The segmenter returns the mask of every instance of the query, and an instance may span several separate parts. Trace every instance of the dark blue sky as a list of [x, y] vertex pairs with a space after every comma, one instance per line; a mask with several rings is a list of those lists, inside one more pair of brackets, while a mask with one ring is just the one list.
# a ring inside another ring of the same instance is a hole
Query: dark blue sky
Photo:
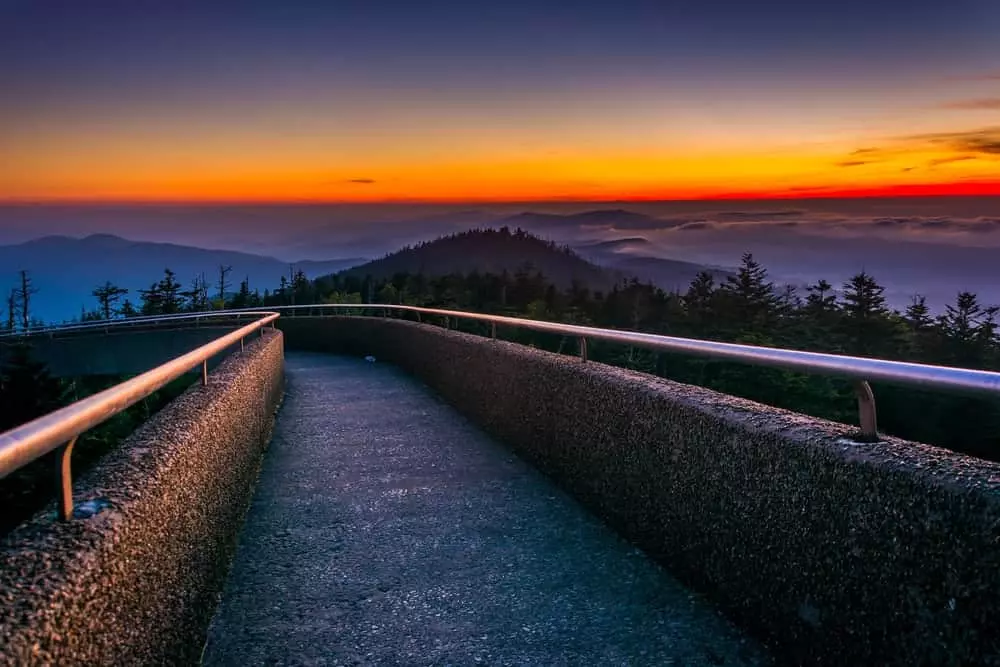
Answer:
[[[672, 146], [684, 145], [684, 137], [705, 136], [706, 147], [716, 147], [736, 117], [698, 122], [727, 108], [746, 116], [745, 142], [789, 130], [789, 136], [877, 133], [894, 122], [917, 132], [949, 131], [951, 118], [892, 119], [896, 108], [931, 108], [954, 101], [990, 99], [1000, 64], [1000, 3], [996, 0], [663, 0], [656, 2], [262, 2], [47, 0], [0, 0], [0, 143], [11, 143], [15, 155], [35, 155], [39, 171], [32, 178], [61, 179], [59, 169], [37, 157], [55, 153], [54, 143], [80, 151], [106, 145], [118, 161], [136, 141], [198, 142], [213, 131], [230, 137], [224, 149], [246, 148], [250, 137], [297, 131], [328, 139], [350, 155], [361, 155], [356, 134], [414, 133], [414, 127], [483, 128], [485, 134], [518, 130], [524, 145], [540, 146], [533, 133], [557, 135], [560, 113], [580, 128], [579, 150], [607, 149], [606, 145], [639, 146], [638, 137], [616, 136], [614, 127], [644, 127], [649, 135], [663, 135], [662, 125], [691, 128], [671, 135]], [[302, 150], [285, 147], [281, 160], [293, 160]], [[861, 113], [882, 114], [862, 128]], [[363, 147], [369, 156], [384, 150], [372, 144]], [[401, 158], [388, 150], [386, 160], [398, 164]], [[639, 119], [628, 108], [649, 110]], [[427, 157], [427, 148], [408, 152]]]
[[273, 82], [282, 71], [291, 84], [360, 83], [371, 79], [393, 86], [512, 86], [529, 90], [560, 78], [671, 76], [692, 84], [701, 75], [753, 74], [777, 81], [803, 82], [819, 77], [868, 81], [891, 72], [906, 75], [968, 69], [978, 72], [1000, 65], [1000, 4], [992, 0], [661, 0], [657, 2], [314, 2], [200, 2], [7, 0], [0, 4], [0, 83], [4, 90], [66, 99], [82, 91], [91, 96], [115, 92], [123, 96], [160, 86], [179, 93], [241, 84], [260, 75]]

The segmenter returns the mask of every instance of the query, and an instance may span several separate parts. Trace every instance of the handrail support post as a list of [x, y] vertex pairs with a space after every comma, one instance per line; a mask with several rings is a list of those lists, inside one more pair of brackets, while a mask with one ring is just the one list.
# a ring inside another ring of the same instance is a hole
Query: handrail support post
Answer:
[[60, 520], [69, 521], [72, 517], [74, 506], [72, 491], [73, 484], [72, 479], [71, 456], [79, 435], [57, 449], [56, 473], [57, 477], [58, 511]]
[[201, 382], [202, 386], [208, 386], [208, 363], [207, 359], [202, 362]]
[[588, 362], [588, 350], [587, 341], [586, 337], [581, 336], [579, 339], [579, 355], [582, 362]]
[[869, 383], [864, 380], [859, 380], [854, 383], [854, 388], [857, 399], [861, 432], [864, 437], [874, 440], [878, 438], [876, 405], [873, 392]]
[[495, 321], [491, 323], [491, 337], [494, 341], [497, 337], [497, 326]]

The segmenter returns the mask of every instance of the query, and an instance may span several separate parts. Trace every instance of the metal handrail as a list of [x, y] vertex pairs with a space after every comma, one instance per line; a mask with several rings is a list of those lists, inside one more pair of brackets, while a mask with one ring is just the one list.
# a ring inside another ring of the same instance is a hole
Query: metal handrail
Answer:
[[[259, 330], [262, 337], [265, 326], [274, 322], [281, 315], [270, 310], [240, 311], [243, 315], [258, 316], [254, 321], [138, 376], [8, 431], [0, 434], [0, 479], [53, 450], [59, 449], [58, 475], [59, 511], [61, 518], [68, 520], [73, 512], [71, 461], [72, 449], [80, 435], [116, 415], [200, 365], [202, 385], [208, 384], [208, 359], [237, 343], [244, 347], [246, 337]], [[199, 319], [199, 313], [185, 316], [166, 316], [162, 319]]]
[[[77, 323], [54, 325], [21, 331], [0, 333], [0, 339], [19, 339], [28, 338], [39, 335], [90, 330], [107, 330], [113, 327], [132, 327], [143, 324], [193, 320], [197, 322], [202, 320], [215, 319], [239, 318], [261, 312], [262, 308], [248, 308], [212, 311], [204, 311], [166, 315], [139, 316], [126, 318], [118, 318]], [[268, 308], [269, 312], [274, 308]]]
[[[922, 389], [985, 395], [1000, 399], [1000, 373], [995, 372], [844, 355], [737, 344], [534, 320], [498, 315], [394, 304], [349, 303], [269, 306], [268, 311], [291, 312], [293, 317], [297, 311], [350, 310], [376, 311], [387, 315], [389, 310], [414, 313], [420, 321], [422, 314], [443, 317], [448, 327], [452, 318], [491, 323], [491, 337], [496, 338], [498, 325], [575, 337], [579, 340], [580, 358], [587, 361], [587, 339], [630, 345], [658, 351], [682, 354], [852, 380], [858, 402], [861, 433], [871, 438], [878, 437], [874, 396], [869, 383], [874, 381]], [[244, 308], [160, 317], [159, 320], [221, 317], [228, 317], [259, 313], [260, 309]], [[131, 325], [130, 320], [141, 323], [157, 317], [105, 321], [49, 328], [49, 332], [88, 328], [106, 328]]]
[[873, 381], [930, 390], [939, 390], [984, 395], [1000, 398], [1000, 373], [995, 372], [835, 354], [813, 352], [693, 339], [663, 335], [550, 322], [497, 315], [393, 304], [310, 304], [274, 307], [280, 311], [310, 309], [400, 311], [445, 318], [447, 327], [452, 318], [491, 323], [491, 337], [496, 338], [497, 325], [578, 337], [580, 358], [587, 360], [587, 339], [630, 345], [663, 352], [676, 353], [825, 376], [844, 378], [852, 381], [858, 402], [860, 428], [863, 435], [872, 439], [877, 438], [877, 422], [874, 396], [869, 383]]

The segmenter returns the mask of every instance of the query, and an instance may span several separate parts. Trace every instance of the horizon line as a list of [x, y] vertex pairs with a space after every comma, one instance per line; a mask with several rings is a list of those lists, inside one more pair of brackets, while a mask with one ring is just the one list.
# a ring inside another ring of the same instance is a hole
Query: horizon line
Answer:
[[820, 193], [770, 193], [763, 195], [736, 193], [704, 197], [630, 197], [598, 198], [576, 197], [499, 199], [426, 199], [408, 198], [373, 200], [357, 200], [325, 198], [130, 198], [104, 197], [90, 198], [0, 198], [0, 206], [184, 206], [188, 205], [213, 206], [253, 205], [260, 206], [387, 206], [400, 205], [423, 206], [460, 206], [464, 205], [487, 206], [543, 205], [554, 204], [651, 204], [737, 202], [852, 200], [927, 199], [959, 199], [1000, 197], [1000, 182], [976, 185], [963, 191], [941, 192], [926, 192], [919, 189], [901, 188], [888, 192], [871, 193], [866, 190], [849, 189]]

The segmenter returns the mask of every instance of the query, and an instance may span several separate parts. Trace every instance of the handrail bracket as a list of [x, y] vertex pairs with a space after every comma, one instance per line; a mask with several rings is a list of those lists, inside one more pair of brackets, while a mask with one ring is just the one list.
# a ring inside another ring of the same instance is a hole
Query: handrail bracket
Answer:
[[59, 518], [63, 521], [68, 521], [72, 518], [74, 506], [72, 491], [73, 482], [72, 477], [71, 458], [73, 449], [79, 437], [78, 435], [57, 449], [56, 474]]
[[859, 415], [859, 422], [861, 430], [861, 435], [866, 439], [870, 439], [875, 442], [878, 438], [876, 405], [873, 392], [869, 383], [865, 380], [859, 380], [854, 382], [854, 389], [857, 399]]

